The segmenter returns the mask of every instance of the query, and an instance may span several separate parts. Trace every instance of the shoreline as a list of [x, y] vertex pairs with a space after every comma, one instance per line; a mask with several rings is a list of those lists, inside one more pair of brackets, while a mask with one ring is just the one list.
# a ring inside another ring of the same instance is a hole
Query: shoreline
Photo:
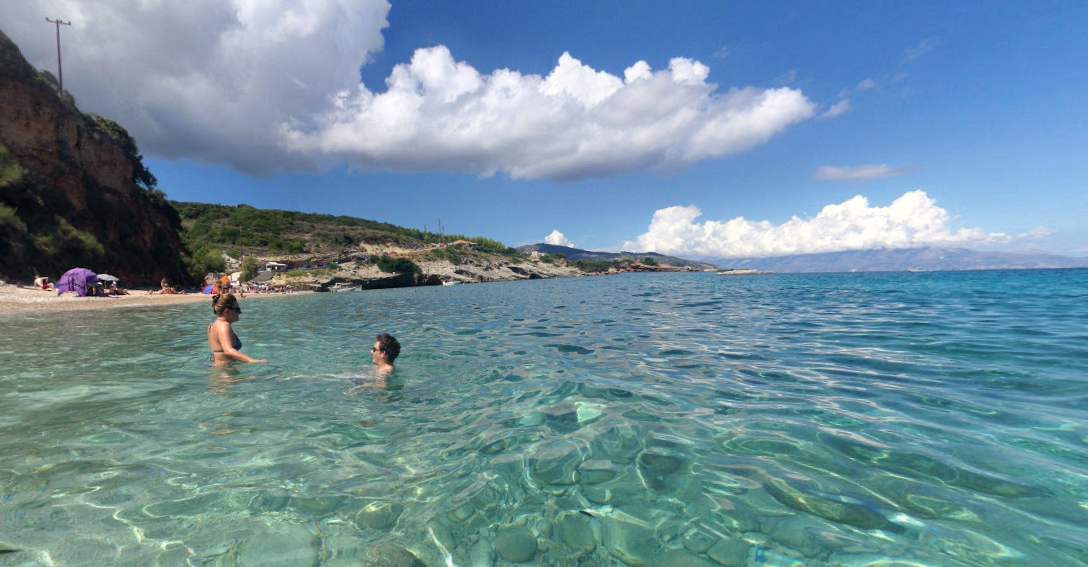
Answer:
[[[0, 316], [33, 313], [57, 313], [184, 305], [210, 301], [210, 296], [197, 293], [178, 295], [149, 294], [144, 290], [134, 290], [128, 295], [104, 297], [80, 297], [70, 294], [58, 296], [55, 291], [45, 291], [9, 284], [0, 285]], [[252, 299], [263, 299], [284, 298], [311, 295], [313, 291], [299, 291], [286, 294], [249, 294], [243, 299], [238, 297], [243, 303]]]
[[[184, 305], [210, 301], [210, 296], [198, 293], [175, 295], [150, 294], [145, 290], [131, 290], [129, 295], [104, 297], [80, 297], [70, 294], [58, 296], [55, 291], [43, 291], [30, 287], [7, 283], [0, 285], [0, 317], [36, 312], [47, 313], [59, 313]], [[583, 273], [556, 276], [541, 279], [562, 279], [582, 277], [600, 277], [620, 275], [626, 273], [693, 273], [681, 270], [647, 270], [600, 273]], [[299, 290], [287, 294], [277, 293], [249, 293], [244, 299], [239, 296], [239, 300], [243, 302], [253, 299], [278, 299], [311, 295], [319, 292], [308, 290]], [[457, 282], [464, 285], [526, 281], [534, 278], [497, 278], [492, 280]], [[424, 286], [392, 286], [396, 288]]]

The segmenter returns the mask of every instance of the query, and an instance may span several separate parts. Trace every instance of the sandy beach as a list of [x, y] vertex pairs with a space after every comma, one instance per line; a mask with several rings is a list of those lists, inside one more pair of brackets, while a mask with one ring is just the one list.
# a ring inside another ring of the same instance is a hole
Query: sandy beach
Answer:
[[[168, 295], [150, 294], [144, 290], [132, 290], [129, 295], [105, 297], [81, 297], [68, 293], [58, 296], [55, 291], [44, 291], [31, 288], [6, 284], [0, 286], [0, 316], [34, 312], [60, 312], [164, 306], [205, 302], [210, 303], [210, 296], [202, 294]], [[304, 291], [287, 294], [247, 294], [243, 302], [253, 299], [265, 299], [295, 297], [314, 293]]]

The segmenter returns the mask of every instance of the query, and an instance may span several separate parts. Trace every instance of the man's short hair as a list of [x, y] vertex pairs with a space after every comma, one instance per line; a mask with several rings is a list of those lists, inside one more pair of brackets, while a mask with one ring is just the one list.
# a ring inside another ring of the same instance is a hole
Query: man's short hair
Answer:
[[388, 361], [392, 363], [399, 355], [401, 347], [396, 338], [388, 334], [379, 334], [376, 339], [380, 350], [385, 353]]

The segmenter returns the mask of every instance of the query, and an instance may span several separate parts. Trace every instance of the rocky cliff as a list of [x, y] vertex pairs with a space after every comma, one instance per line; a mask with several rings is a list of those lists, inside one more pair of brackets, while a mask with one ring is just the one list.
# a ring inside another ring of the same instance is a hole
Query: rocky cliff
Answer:
[[179, 216], [154, 187], [154, 177], [147, 171], [130, 135], [110, 119], [80, 113], [69, 95], [59, 96], [49, 73], [36, 71], [23, 57], [17, 46], [0, 30], [0, 230], [0, 276], [23, 280], [36, 272], [53, 277], [76, 265], [114, 274], [131, 285], [157, 283], [163, 276], [175, 281], [185, 280]]

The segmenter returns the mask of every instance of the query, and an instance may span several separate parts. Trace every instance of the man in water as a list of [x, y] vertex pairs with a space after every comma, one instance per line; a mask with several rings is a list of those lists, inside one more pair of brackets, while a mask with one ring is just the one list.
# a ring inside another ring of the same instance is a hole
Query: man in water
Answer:
[[377, 372], [384, 375], [392, 373], [394, 369], [394, 361], [399, 356], [400, 350], [400, 345], [396, 338], [388, 334], [382, 334], [377, 336], [376, 340], [371, 349], [371, 354], [372, 362]]

